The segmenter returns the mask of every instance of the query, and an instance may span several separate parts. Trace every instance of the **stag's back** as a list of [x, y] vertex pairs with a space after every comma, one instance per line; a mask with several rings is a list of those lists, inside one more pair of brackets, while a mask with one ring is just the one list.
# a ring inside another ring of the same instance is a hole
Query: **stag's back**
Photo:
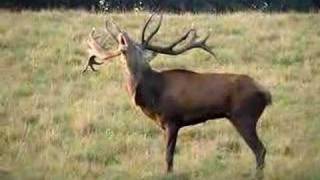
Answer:
[[248, 76], [235, 74], [223, 73], [208, 73], [202, 74], [184, 70], [171, 70], [162, 72], [165, 88], [162, 97], [164, 98], [164, 102], [171, 102], [176, 106], [185, 110], [197, 109], [205, 107], [219, 108], [219, 111], [229, 111], [235, 101], [240, 101], [256, 93], [260, 93], [265, 96], [266, 104], [270, 104], [271, 98], [270, 93]]

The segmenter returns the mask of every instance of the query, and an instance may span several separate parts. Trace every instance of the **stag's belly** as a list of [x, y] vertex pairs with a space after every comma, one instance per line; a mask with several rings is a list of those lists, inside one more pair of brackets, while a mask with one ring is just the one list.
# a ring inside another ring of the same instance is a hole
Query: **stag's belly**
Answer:
[[227, 97], [223, 97], [222, 94], [218, 98], [213, 96], [205, 98], [203, 97], [195, 98], [188, 96], [183, 96], [185, 97], [180, 96], [179, 98], [175, 97], [164, 97], [163, 102], [167, 102], [161, 105], [161, 112], [167, 116], [175, 118], [173, 120], [180, 122], [181, 125], [184, 126], [196, 124], [206, 121], [210, 119], [215, 119], [224, 117], [228, 117], [229, 111], [229, 104], [227, 104]]
[[204, 122], [208, 120], [211, 120], [219, 118], [228, 117], [228, 115], [227, 110], [220, 107], [202, 107], [204, 108], [195, 109], [184, 112], [181, 117], [182, 117], [181, 120], [180, 120], [183, 126], [192, 125]]

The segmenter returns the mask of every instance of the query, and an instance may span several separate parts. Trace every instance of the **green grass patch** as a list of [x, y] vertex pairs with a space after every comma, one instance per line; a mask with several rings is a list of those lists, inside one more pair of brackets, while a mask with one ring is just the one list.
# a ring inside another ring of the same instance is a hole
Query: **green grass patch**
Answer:
[[[92, 27], [103, 33], [105, 16], [111, 16], [134, 40], [140, 41], [141, 28], [149, 14], [144, 12], [101, 14], [94, 14], [82, 11], [23, 11], [18, 13], [0, 10], [0, 76], [0, 179], [248, 179], [247, 172], [254, 173], [255, 161], [253, 155], [248, 147], [228, 121], [210, 121], [201, 125], [184, 129], [180, 134], [175, 161], [175, 174], [165, 175], [164, 138], [160, 129], [133, 105], [125, 90], [122, 65], [117, 58], [103, 67], [96, 73], [90, 72], [84, 75], [80, 73], [87, 59], [85, 42]], [[207, 30], [212, 33], [208, 43], [217, 55], [216, 59], [202, 51], [194, 50], [180, 56], [166, 56], [160, 55], [150, 64], [158, 70], [181, 68], [202, 72], [223, 72], [247, 74], [255, 78], [269, 89], [273, 96], [273, 105], [267, 108], [258, 125], [258, 132], [267, 148], [267, 152], [265, 175], [265, 179], [319, 179], [320, 125], [318, 117], [320, 113], [320, 47], [319, 14], [315, 13], [306, 14], [300, 13], [266, 14], [255, 12], [244, 12], [220, 15], [210, 14], [165, 14], [163, 24], [153, 43], [158, 44], [166, 44], [187, 30], [192, 25], [200, 30], [199, 35], [204, 36]], [[115, 43], [107, 38], [106, 45], [111, 48]]]

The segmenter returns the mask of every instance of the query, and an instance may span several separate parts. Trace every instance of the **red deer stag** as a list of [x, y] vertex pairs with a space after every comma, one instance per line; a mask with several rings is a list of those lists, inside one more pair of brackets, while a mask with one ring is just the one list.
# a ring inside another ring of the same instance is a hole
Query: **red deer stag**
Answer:
[[[105, 49], [93, 38], [94, 30], [91, 33], [88, 41], [90, 57], [88, 64], [85, 70], [90, 66], [94, 71], [93, 64], [100, 65], [114, 57], [121, 56], [126, 74], [129, 94], [133, 99], [135, 104], [140, 107], [144, 114], [156, 122], [166, 133], [166, 154], [167, 172], [171, 172], [173, 168], [173, 159], [178, 132], [180, 128], [204, 122], [211, 119], [224, 118], [228, 119], [234, 126], [254, 153], [257, 165], [257, 170], [263, 170], [266, 150], [259, 138], [256, 131], [257, 122], [262, 113], [267, 105], [271, 104], [271, 94], [264, 88], [247, 75], [232, 74], [226, 73], [198, 73], [186, 70], [178, 69], [163, 71], [157, 71], [152, 69], [149, 64], [150, 61], [157, 53], [170, 55], [177, 55], [195, 48], [199, 48], [214, 55], [206, 44], [209, 35], [202, 39], [197, 39], [196, 30], [192, 29], [169, 45], [163, 47], [150, 44], [150, 41], [160, 28], [162, 15], [156, 28], [145, 39], [145, 32], [153, 16], [151, 16], [146, 23], [142, 31], [142, 42], [138, 43], [133, 41], [126, 32], [121, 31], [114, 23], [107, 22], [106, 29], [118, 43], [118, 48], [114, 51]], [[103, 61], [101, 62], [95, 61], [95, 57]], [[154, 56], [146, 56], [151, 52]]]

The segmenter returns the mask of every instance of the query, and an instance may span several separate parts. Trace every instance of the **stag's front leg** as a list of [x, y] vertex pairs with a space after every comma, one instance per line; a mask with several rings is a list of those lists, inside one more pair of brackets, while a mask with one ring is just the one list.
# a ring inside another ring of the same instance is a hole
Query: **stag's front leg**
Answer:
[[167, 142], [166, 151], [166, 157], [167, 169], [167, 173], [168, 173], [172, 172], [173, 168], [174, 151], [175, 151], [176, 142], [179, 129], [179, 127], [177, 125], [173, 124], [168, 124], [166, 128], [166, 144]]

